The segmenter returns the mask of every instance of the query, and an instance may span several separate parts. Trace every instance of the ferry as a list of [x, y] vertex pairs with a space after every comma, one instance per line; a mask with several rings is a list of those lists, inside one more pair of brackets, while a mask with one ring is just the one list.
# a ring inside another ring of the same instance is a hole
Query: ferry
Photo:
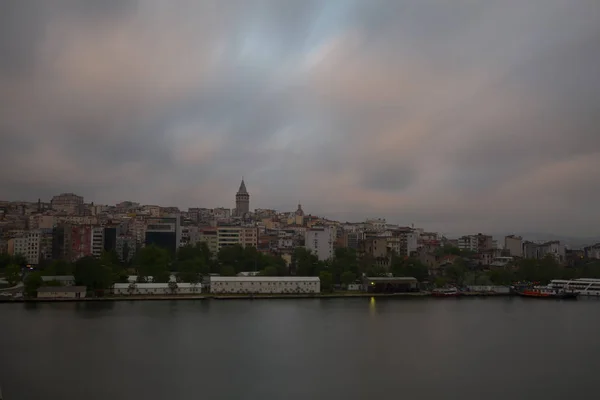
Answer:
[[575, 292], [582, 296], [600, 297], [600, 279], [582, 278], [571, 280], [553, 280], [549, 283], [548, 288], [555, 289]]
[[556, 289], [551, 288], [549, 287], [537, 286], [533, 288], [526, 288], [522, 290], [518, 290], [516, 293], [520, 296], [525, 297], [535, 298], [554, 299], [577, 299], [578, 293], [574, 292]]
[[460, 296], [460, 294], [459, 290], [455, 287], [451, 287], [449, 288], [442, 288], [434, 289], [432, 292], [432, 296], [437, 297], [456, 297]]

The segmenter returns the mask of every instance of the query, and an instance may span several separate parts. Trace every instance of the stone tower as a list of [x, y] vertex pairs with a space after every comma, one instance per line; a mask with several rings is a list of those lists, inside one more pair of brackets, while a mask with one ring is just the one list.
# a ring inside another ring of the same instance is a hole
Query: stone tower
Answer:
[[247, 191], [243, 177], [240, 186], [236, 195], [236, 215], [241, 217], [242, 216], [249, 212], [249, 199], [250, 197]]

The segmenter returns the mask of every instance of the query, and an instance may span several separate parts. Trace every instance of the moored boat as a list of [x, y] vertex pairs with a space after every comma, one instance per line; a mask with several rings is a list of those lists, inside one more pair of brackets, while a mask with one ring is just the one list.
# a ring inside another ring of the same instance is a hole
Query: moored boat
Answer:
[[460, 296], [460, 294], [459, 290], [455, 287], [451, 287], [449, 288], [438, 288], [433, 290], [432, 292], [432, 296], [437, 297], [456, 297]]
[[562, 291], [546, 287], [537, 287], [533, 288], [530, 288], [517, 291], [517, 294], [522, 297], [536, 298], [551, 299], [577, 299], [579, 293], [568, 291]]

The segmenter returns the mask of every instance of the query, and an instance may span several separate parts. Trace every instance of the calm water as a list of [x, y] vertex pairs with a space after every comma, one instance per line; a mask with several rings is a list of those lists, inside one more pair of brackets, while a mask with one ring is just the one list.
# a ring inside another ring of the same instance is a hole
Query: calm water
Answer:
[[595, 396], [600, 365], [600, 301], [584, 300], [569, 302], [516, 299], [434, 299], [400, 300], [341, 299], [337, 300], [299, 300], [138, 302], [62, 304], [0, 304], [0, 383], [6, 400], [41, 399], [79, 400], [84, 399], [369, 399], [374, 398], [438, 399], [445, 398], [478, 399], [558, 399]]

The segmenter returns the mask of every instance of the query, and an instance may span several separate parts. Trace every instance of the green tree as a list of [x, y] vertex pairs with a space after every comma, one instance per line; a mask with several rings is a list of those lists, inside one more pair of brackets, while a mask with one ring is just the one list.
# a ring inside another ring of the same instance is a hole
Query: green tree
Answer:
[[318, 257], [306, 249], [301, 247], [297, 247], [294, 251], [292, 255], [292, 265], [294, 265], [296, 274], [298, 276], [318, 276], [319, 272], [324, 268], [324, 263], [318, 260]]
[[494, 285], [510, 285], [515, 280], [513, 274], [510, 270], [502, 268], [498, 268], [492, 270], [488, 272], [488, 276], [491, 281]]
[[103, 264], [101, 260], [90, 256], [79, 259], [75, 264], [74, 278], [75, 277], [76, 284], [86, 286], [89, 290], [102, 291], [113, 285], [114, 281], [113, 271], [110, 266]]
[[429, 278], [429, 271], [428, 267], [424, 264], [417, 258], [404, 258], [393, 255], [390, 268], [394, 276], [399, 277], [412, 277], [416, 278], [419, 282], [423, 282]]
[[15, 285], [19, 282], [21, 281], [21, 268], [16, 264], [9, 264], [5, 269], [5, 277], [11, 287]]
[[73, 274], [73, 265], [65, 260], [53, 260], [48, 266], [41, 271], [42, 275], [44, 276], [67, 275]]
[[375, 262], [375, 258], [370, 254], [367, 253], [361, 256], [358, 263], [359, 273], [364, 273], [368, 276], [380, 276], [378, 275], [371, 275], [375, 272], [379, 271], [380, 269]]
[[228, 246], [222, 247], [219, 251], [217, 258], [218, 258], [218, 262], [221, 268], [221, 270], [223, 266], [229, 266], [233, 268], [236, 273], [243, 272], [246, 267], [245, 255], [244, 248], [240, 245], [234, 245], [232, 246]]
[[260, 275], [265, 276], [278, 276], [278, 271], [277, 267], [273, 266], [269, 266], [265, 268], [260, 272]]
[[37, 297], [37, 289], [43, 285], [43, 281], [42, 277], [40, 273], [36, 271], [37, 272], [32, 272], [27, 275], [24, 281], [24, 291], [26, 296], [31, 297]]
[[236, 274], [235, 268], [229, 265], [225, 265], [221, 267], [221, 269], [220, 274], [223, 276], [235, 276]]
[[461, 255], [461, 251], [458, 247], [450, 245], [444, 245], [444, 246], [437, 249], [435, 253], [437, 256], [452, 255]]
[[454, 263], [446, 268], [445, 273], [446, 277], [452, 282], [460, 286], [463, 286], [465, 277], [467, 271], [462, 260], [456, 259]]
[[138, 276], [145, 280], [148, 276], [153, 276], [153, 282], [165, 283], [169, 281], [170, 272], [169, 274], [170, 255], [168, 251], [155, 245], [151, 245], [143, 248], [137, 253], [137, 264]]
[[197, 257], [192, 259], [187, 259], [183, 261], [177, 261], [176, 265], [177, 265], [178, 277], [182, 282], [196, 283], [200, 282], [202, 278], [202, 275], [207, 274], [209, 270], [203, 258]]
[[12, 262], [22, 268], [25, 268], [28, 264], [27, 260], [24, 255], [20, 254], [17, 254], [13, 256]]
[[334, 283], [343, 283], [342, 279], [343, 273], [349, 272], [355, 275], [359, 274], [359, 268], [357, 255], [355, 249], [343, 248], [336, 248], [334, 258], [331, 262], [328, 270], [333, 274]]
[[356, 280], [356, 275], [354, 272], [350, 271], [346, 271], [342, 273], [341, 278], [341, 283], [347, 286], [348, 285], [354, 283]]
[[333, 289], [333, 277], [331, 273], [327, 271], [321, 271], [319, 274], [321, 291], [326, 291], [324, 292], [332, 291]]
[[0, 271], [4, 270], [7, 267], [11, 264], [13, 264], [13, 257], [5, 253], [1, 254], [0, 255]]
[[434, 283], [437, 288], [440, 288], [446, 286], [448, 283], [448, 279], [442, 276], [437, 276], [435, 279]]
[[100, 257], [100, 264], [111, 271], [112, 277], [112, 282], [126, 283], [128, 279], [128, 275], [123, 265], [121, 264], [116, 251], [112, 250], [114, 251], [103, 252]]

